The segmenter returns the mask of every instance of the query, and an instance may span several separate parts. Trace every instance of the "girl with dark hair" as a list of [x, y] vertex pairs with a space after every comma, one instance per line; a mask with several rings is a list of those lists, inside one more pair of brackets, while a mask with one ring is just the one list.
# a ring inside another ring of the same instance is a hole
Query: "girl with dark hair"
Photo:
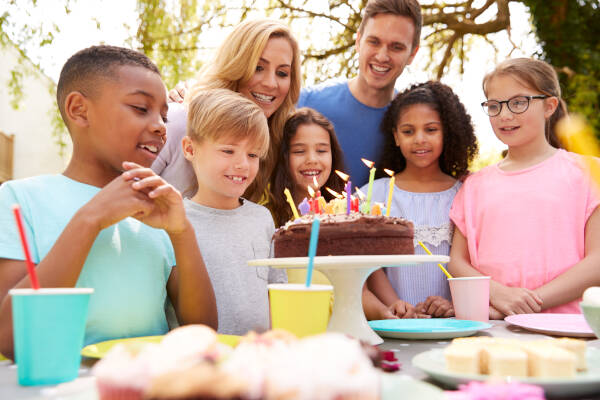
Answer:
[[[276, 167], [270, 179], [270, 197], [267, 206], [271, 211], [276, 226], [281, 226], [294, 217], [284, 194], [284, 188], [289, 189], [296, 205], [309, 196], [308, 189], [309, 184], [315, 190], [320, 190], [323, 197], [328, 201], [334, 196], [324, 188], [329, 188], [339, 193], [343, 192], [344, 182], [334, 171], [344, 171], [343, 154], [337, 140], [333, 126], [329, 120], [316, 110], [309, 108], [300, 108], [290, 115], [283, 128], [283, 135]], [[315, 178], [318, 184], [315, 189], [313, 182]]]
[[[401, 217], [413, 222], [415, 227], [415, 244], [420, 240], [435, 254], [449, 255], [453, 228], [448, 215], [455, 195], [461, 185], [461, 180], [468, 172], [469, 163], [477, 153], [477, 145], [470, 117], [456, 94], [447, 86], [439, 82], [431, 81], [415, 85], [395, 97], [385, 115], [381, 127], [386, 140], [382, 157], [376, 164], [379, 179], [374, 182], [372, 200], [390, 206], [390, 216]], [[368, 319], [430, 317], [452, 317], [453, 312], [447, 280], [436, 263], [398, 268], [381, 269], [372, 274], [367, 283], [368, 289], [373, 292], [370, 301], [365, 301], [365, 311]], [[391, 178], [384, 173], [384, 168], [395, 171], [392, 204], [387, 204]], [[415, 254], [426, 254], [418, 243], [415, 247]]]

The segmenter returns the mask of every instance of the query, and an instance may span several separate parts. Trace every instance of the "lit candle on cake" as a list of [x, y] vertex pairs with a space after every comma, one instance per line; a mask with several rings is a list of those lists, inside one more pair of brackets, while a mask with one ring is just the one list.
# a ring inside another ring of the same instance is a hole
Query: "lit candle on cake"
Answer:
[[360, 190], [361, 189], [357, 187], [356, 186], [355, 191], [357, 195], [361, 202], [362, 201], [365, 199], [365, 194]]
[[290, 192], [288, 188], [284, 188], [284, 193], [292, 211], [294, 218], [295, 219], [296, 219], [300, 218], [294, 202]]
[[308, 200], [310, 207], [310, 211], [315, 212], [316, 214], [317, 210], [314, 206], [319, 207], [314, 198], [315, 194], [315, 193], [314, 189], [309, 185], [308, 184], [307, 189], [309, 194], [311, 198], [311, 199]]
[[349, 175], [337, 170], [335, 170], [336, 174], [341, 177], [340, 178], [346, 182], [344, 189], [346, 193], [347, 200], [346, 215], [350, 214], [351, 210], [351, 182], [349, 179]]
[[389, 175], [390, 175], [389, 189], [387, 201], [386, 212], [386, 216], [390, 217], [390, 212], [392, 203], [392, 199], [393, 195], [395, 180], [394, 171], [393, 171], [389, 169], [384, 169], [385, 172]]
[[370, 206], [372, 194], [372, 190], [375, 174], [376, 169], [374, 167], [374, 162], [361, 158], [361, 160], [366, 166], [370, 168], [369, 180], [368, 187], [366, 203], [365, 209], [367, 214], [370, 213], [371, 206]]
[[340, 214], [345, 212], [343, 205], [344, 201], [342, 200], [343, 196], [335, 191], [328, 187], [324, 189], [329, 192], [335, 198], [330, 201], [329, 205], [331, 206], [332, 214]]
[[326, 187], [325, 190], [327, 191], [333, 196], [338, 199], [342, 199], [343, 197], [343, 196], [335, 191], [328, 187]]
[[318, 182], [315, 175], [314, 177], [313, 175], [313, 182], [314, 188], [316, 192], [315, 197], [318, 199], [321, 195], [321, 191], [320, 193], [319, 186]]

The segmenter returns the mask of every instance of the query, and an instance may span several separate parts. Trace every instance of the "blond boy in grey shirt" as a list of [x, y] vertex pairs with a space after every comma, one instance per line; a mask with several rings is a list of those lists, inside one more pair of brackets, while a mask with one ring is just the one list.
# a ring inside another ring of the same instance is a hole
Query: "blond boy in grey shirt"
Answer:
[[198, 243], [215, 292], [219, 322], [218, 332], [226, 334], [244, 334], [250, 330], [264, 330], [269, 328], [268, 282], [286, 282], [285, 272], [264, 267], [251, 267], [246, 264], [249, 259], [269, 257], [274, 225], [270, 212], [265, 208], [240, 197], [255, 178], [259, 167], [259, 160], [266, 155], [269, 143], [269, 132], [266, 118], [263, 112], [256, 104], [237, 93], [226, 89], [211, 89], [197, 93], [188, 106], [187, 134], [182, 141], [183, 153], [192, 166], [196, 175], [197, 187], [191, 189], [195, 194], [184, 202], [186, 213], [195, 230]]

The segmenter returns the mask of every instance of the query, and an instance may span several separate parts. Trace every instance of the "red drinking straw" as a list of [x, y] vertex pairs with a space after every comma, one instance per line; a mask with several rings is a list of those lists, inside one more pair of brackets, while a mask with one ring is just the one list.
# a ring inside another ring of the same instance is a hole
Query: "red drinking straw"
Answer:
[[24, 253], [26, 260], [27, 269], [29, 274], [33, 289], [38, 290], [40, 287], [35, 270], [33, 263], [31, 259], [29, 248], [24, 228], [23, 223], [20, 207], [17, 203], [12, 206], [19, 232]]

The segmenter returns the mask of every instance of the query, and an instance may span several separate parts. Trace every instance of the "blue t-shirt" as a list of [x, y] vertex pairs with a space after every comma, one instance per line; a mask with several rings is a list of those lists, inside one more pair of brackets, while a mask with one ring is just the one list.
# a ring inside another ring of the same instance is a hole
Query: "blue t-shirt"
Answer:
[[357, 100], [350, 91], [347, 81], [337, 82], [330, 81], [317, 86], [303, 89], [296, 107], [311, 107], [324, 115], [333, 123], [339, 143], [344, 153], [344, 158], [353, 186], [361, 186], [368, 182], [369, 168], [362, 162], [361, 158], [373, 161], [379, 159], [384, 141], [384, 135], [380, 130], [380, 125], [388, 106], [381, 108], [375, 108], [367, 106]]
[[[166, 285], [175, 261], [172, 245], [166, 232], [146, 225], [133, 218], [127, 218], [99, 232], [90, 251], [75, 286], [95, 288], [90, 300], [84, 343], [88, 344], [116, 338], [165, 334], [168, 330], [165, 314]], [[74, 181], [62, 175], [45, 175], [7, 182], [0, 186], [0, 258], [25, 260], [11, 207], [13, 203], [18, 203], [21, 208], [33, 262], [37, 264], [45, 257], [75, 213], [95, 195], [99, 192], [100, 188]]]

